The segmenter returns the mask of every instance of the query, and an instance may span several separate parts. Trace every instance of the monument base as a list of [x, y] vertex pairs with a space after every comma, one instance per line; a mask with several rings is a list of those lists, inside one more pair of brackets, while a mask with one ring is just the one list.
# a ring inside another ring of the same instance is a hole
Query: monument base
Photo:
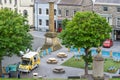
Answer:
[[47, 49], [51, 47], [53, 51], [55, 51], [62, 48], [61, 44], [59, 42], [57, 37], [57, 33], [55, 32], [47, 32], [45, 35], [45, 43], [42, 47], [41, 50], [43, 50]]

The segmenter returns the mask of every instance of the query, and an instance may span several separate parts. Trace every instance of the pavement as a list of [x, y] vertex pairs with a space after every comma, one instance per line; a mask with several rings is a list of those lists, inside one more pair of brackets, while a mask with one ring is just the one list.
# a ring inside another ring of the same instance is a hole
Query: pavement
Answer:
[[[62, 66], [61, 64], [65, 61], [72, 57], [73, 55], [73, 53], [72, 52], [68, 52], [68, 49], [63, 46], [62, 48], [58, 50], [53, 52], [49, 55], [47, 55], [42, 58], [41, 59], [41, 63], [38, 68], [37, 68], [33, 70], [29, 73], [28, 74], [24, 73], [23, 72], [21, 76], [22, 78], [26, 78], [30, 77], [29, 78], [33, 77], [33, 73], [38, 73], [38, 76], [42, 76], [46, 78], [67, 78], [69, 76], [80, 76], [84, 74], [84, 69], [70, 67]], [[33, 44], [33, 49], [36, 50], [37, 50], [38, 47], [42, 47], [42, 46], [44, 43], [45, 38], [44, 36], [45, 32], [32, 31], [30, 32], [34, 37], [33, 43], [32, 46]], [[2, 62], [5, 67], [7, 65], [10, 64], [20, 61], [20, 57], [14, 56], [12, 57], [5, 57], [3, 61]], [[106, 50], [109, 51], [111, 50], [115, 52], [120, 52], [120, 41], [115, 41], [114, 44], [115, 45], [110, 48], [102, 48], [102, 50]], [[59, 67], [57, 66], [63, 67], [65, 71], [65, 73], [61, 74], [57, 74], [53, 72], [53, 70], [55, 67]], [[58, 52], [64, 52], [69, 55], [68, 56], [68, 57], [63, 59], [62, 61], [61, 58], [59, 58], [56, 56]], [[53, 57], [57, 59], [58, 61], [58, 63], [56, 64], [48, 64], [45, 62], [49, 59], [47, 58], [52, 58], [50, 57], [54, 58]], [[89, 70], [88, 73], [91, 74], [92, 74], [92, 70]], [[104, 74], [111, 75], [113, 74], [107, 73]], [[15, 62], [12, 62], [13, 61]]]
[[[37, 68], [31, 72], [34, 73], [38, 73], [38, 76], [45, 76], [47, 78], [68, 78], [66, 77], [71, 75], [74, 76], [79, 76], [84, 74], [84, 70], [82, 69], [70, 67], [62, 66], [61, 64], [65, 61], [72, 57], [73, 55], [73, 53], [68, 52], [67, 48], [63, 48], [61, 49], [53, 52], [49, 55], [47, 55], [42, 58], [41, 59], [41, 65], [40, 63], [39, 68]], [[65, 71], [65, 73], [63, 73], [57, 74], [53, 72], [53, 69], [56, 67], [62, 67]], [[49, 64], [45, 62], [49, 59], [47, 58], [55, 58], [59, 61], [58, 62], [57, 64]], [[64, 60], [60, 60], [62, 59], [57, 57], [57, 53], [59, 52], [64, 52], [68, 55], [67, 58], [62, 58]], [[30, 73], [26, 76], [26, 75], [22, 77], [30, 77], [34, 76]], [[88, 72], [91, 73], [91, 71]]]

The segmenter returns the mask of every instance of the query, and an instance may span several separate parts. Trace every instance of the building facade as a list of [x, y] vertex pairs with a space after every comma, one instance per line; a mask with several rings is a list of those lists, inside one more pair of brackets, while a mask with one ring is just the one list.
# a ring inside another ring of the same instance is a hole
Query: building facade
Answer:
[[112, 31], [111, 38], [114, 40], [120, 40], [120, 0], [96, 0], [93, 7], [95, 8], [93, 10], [97, 13], [106, 18], [108, 22], [111, 26], [113, 30]]
[[[35, 0], [35, 16], [34, 14], [35, 18], [35, 29], [41, 31], [48, 31], [49, 29], [49, 1], [51, 0]], [[57, 28], [57, 24], [56, 26], [57, 22], [57, 4], [58, 0], [55, 0], [54, 5], [54, 26], [56, 30]]]
[[8, 8], [12, 10], [14, 10], [19, 13], [26, 17], [27, 17], [28, 21], [28, 24], [31, 26], [33, 26], [34, 20], [33, 15], [34, 11], [33, 13], [34, 5], [34, 0], [0, 0], [0, 9], [3, 8]]
[[[57, 31], [60, 26], [61, 28], [62, 24], [62, 20], [66, 19], [66, 18], [70, 20], [71, 18], [72, 20], [72, 18], [77, 11], [88, 11], [93, 9], [93, 4], [92, 0], [54, 0], [54, 12], [55, 16], [54, 14], [55, 26], [54, 24], [56, 31]], [[35, 18], [35, 25], [34, 25], [36, 30], [39, 30], [44, 31], [49, 30], [49, 3], [47, 3], [51, 0], [35, 0], [35, 16], [34, 14]]]
[[65, 27], [63, 26], [62, 25], [62, 20], [66, 19], [71, 20], [73, 16], [74, 16], [77, 11], [81, 11], [79, 12], [84, 11], [92, 11], [93, 9], [93, 4], [92, 0], [60, 0], [60, 2], [58, 4], [58, 21], [57, 19], [58, 23], [57, 21], [58, 25], [57, 23], [58, 28], [62, 26], [62, 27]]

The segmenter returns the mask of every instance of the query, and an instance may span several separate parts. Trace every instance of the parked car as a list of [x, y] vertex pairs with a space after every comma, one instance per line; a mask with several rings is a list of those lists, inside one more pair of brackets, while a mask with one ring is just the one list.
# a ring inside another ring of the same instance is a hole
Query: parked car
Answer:
[[110, 39], [106, 39], [103, 43], [103, 47], [107, 48], [111, 48], [109, 47], [113, 46], [113, 41]]
[[59, 27], [58, 30], [58, 32], [61, 32], [62, 31], [62, 27]]

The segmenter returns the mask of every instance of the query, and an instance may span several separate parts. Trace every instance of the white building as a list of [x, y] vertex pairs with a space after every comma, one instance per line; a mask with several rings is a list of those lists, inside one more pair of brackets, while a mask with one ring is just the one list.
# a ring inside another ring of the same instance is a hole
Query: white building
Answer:
[[[47, 3], [51, 0], [35, 0], [35, 29], [38, 30], [45, 31], [49, 30], [49, 3]], [[54, 20], [55, 26], [54, 24], [55, 29], [57, 29], [57, 25], [56, 27], [57, 21], [57, 1], [59, 0], [55, 0], [54, 5]]]
[[12, 10], [14, 10], [23, 15], [23, 16], [27, 16], [28, 20], [28, 24], [32, 26], [34, 25], [33, 22], [34, 24], [34, 20], [33, 16], [34, 12], [33, 13], [34, 5], [34, 0], [0, 0], [0, 9], [3, 8], [8, 8]]

